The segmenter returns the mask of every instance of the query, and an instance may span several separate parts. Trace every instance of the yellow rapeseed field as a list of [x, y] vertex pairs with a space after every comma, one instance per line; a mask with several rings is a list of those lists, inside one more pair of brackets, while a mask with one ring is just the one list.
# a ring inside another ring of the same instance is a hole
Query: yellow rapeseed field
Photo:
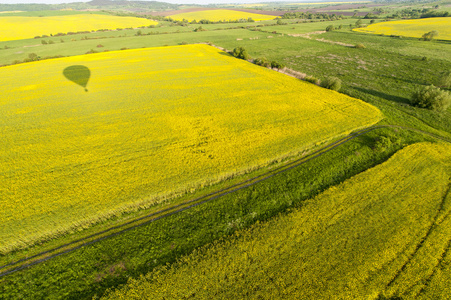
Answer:
[[407, 147], [396, 154], [386, 162], [362, 173], [304, 203], [301, 207], [287, 214], [238, 232], [227, 240], [220, 241], [196, 251], [191, 255], [183, 257], [175, 265], [162, 267], [138, 279], [131, 279], [127, 285], [103, 298], [108, 299], [226, 299], [388, 299], [395, 295], [404, 299], [446, 299], [450, 296], [451, 260], [449, 249], [451, 238], [451, 195], [449, 191], [451, 171], [451, 145], [422, 143]]
[[382, 22], [370, 25], [366, 27], [352, 29], [355, 31], [367, 33], [412, 37], [421, 38], [426, 32], [436, 31], [439, 33], [436, 39], [447, 40], [451, 40], [451, 18], [447, 17], [441, 18], [429, 18], [421, 19], [405, 20], [386, 22]]
[[330, 2], [308, 2], [294, 3], [290, 3], [290, 5], [332, 5], [349, 4], [357, 4], [368, 3], [371, 1], [359, 1], [337, 2], [334, 1]]
[[238, 11], [223, 9], [216, 10], [208, 10], [176, 14], [168, 16], [175, 20], [181, 20], [185, 19], [191, 22], [194, 20], [199, 21], [205, 19], [213, 22], [235, 20], [252, 18], [255, 21], [270, 20], [275, 19], [275, 16]]
[[0, 17], [0, 41], [16, 40], [33, 38], [37, 36], [71, 32], [99, 30], [100, 29], [110, 29], [135, 27], [154, 25], [158, 23], [156, 22], [142, 18], [113, 16], [90, 14], [81, 14], [77, 15], [56, 16], [40, 17], [15, 17], [11, 16], [5, 17]]
[[0, 68], [0, 89], [2, 93], [0, 100], [0, 209], [0, 252], [5, 252], [76, 227], [85, 226], [132, 208], [154, 203], [159, 196], [189, 190], [268, 163], [276, 159], [294, 154], [315, 144], [349, 132], [356, 128], [375, 124], [382, 116], [378, 109], [361, 101], [234, 58], [215, 48], [205, 45], [187, 45], [100, 53], [42, 61]]

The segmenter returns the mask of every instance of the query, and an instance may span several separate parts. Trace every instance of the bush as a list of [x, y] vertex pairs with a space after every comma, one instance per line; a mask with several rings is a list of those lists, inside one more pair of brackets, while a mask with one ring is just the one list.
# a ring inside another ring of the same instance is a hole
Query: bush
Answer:
[[335, 30], [335, 27], [332, 25], [330, 25], [326, 27], [326, 30], [327, 32]]
[[202, 26], [198, 26], [200, 27], [194, 29], [194, 32], [200, 32], [205, 31], [207, 30], [202, 27]]
[[48, 44], [47, 41], [43, 40], [41, 40], [41, 43], [44, 45]]
[[234, 49], [232, 55], [238, 58], [246, 60], [250, 59], [250, 57], [246, 50], [242, 47], [238, 47]]
[[306, 81], [317, 85], [320, 84], [320, 80], [317, 78], [313, 76], [307, 76], [303, 79]]
[[271, 67], [271, 63], [265, 58], [257, 58], [253, 60], [254, 64], [265, 67]]
[[88, 51], [84, 54], [90, 54], [97, 53], [99, 52], [93, 49], [92, 49]]
[[285, 67], [284, 64], [280, 63], [276, 61], [271, 61], [271, 68], [274, 68], [279, 70], [284, 68]]
[[356, 44], [354, 47], [358, 49], [365, 49], [366, 47], [362, 44]]
[[342, 83], [340, 79], [336, 77], [327, 77], [326, 79], [321, 82], [321, 86], [325, 88], [337, 91], [339, 91]]
[[49, 40], [48, 43], [49, 44], [54, 44], [54, 41], [53, 40]]
[[28, 59], [31, 61], [35, 61], [39, 60], [39, 56], [35, 53], [31, 53], [28, 55]]
[[425, 86], [414, 92], [411, 98], [411, 104], [418, 107], [423, 108], [429, 109], [437, 111], [444, 111], [450, 106], [451, 102], [451, 95], [447, 92], [440, 89], [432, 85], [428, 86]]
[[439, 78], [438, 81], [438, 86], [444, 88], [451, 88], [451, 71], [446, 71], [441, 73]]
[[419, 40], [430, 41], [437, 36], [438, 36], [438, 32], [436, 31], [430, 31], [430, 32], [423, 34], [422, 38]]

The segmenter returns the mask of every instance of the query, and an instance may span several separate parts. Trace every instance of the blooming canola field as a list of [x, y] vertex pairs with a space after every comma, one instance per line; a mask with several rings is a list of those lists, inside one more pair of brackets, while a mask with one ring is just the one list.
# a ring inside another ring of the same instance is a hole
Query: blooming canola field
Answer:
[[199, 21], [205, 19], [213, 22], [235, 20], [252, 18], [255, 21], [271, 20], [275, 18], [275, 16], [238, 11], [223, 9], [219, 9], [217, 10], [207, 10], [191, 12], [176, 14], [168, 16], [175, 20], [181, 20], [185, 19], [191, 22], [194, 20]]
[[270, 163], [275, 160], [298, 153], [317, 144], [379, 121], [383, 116], [378, 109], [364, 102], [237, 59], [213, 47], [205, 45], [187, 45], [100, 53], [42, 61], [0, 68], [0, 89], [2, 93], [0, 100], [0, 207], [0, 253], [6, 253], [77, 228], [82, 228], [128, 210], [157, 203], [161, 197], [191, 190]]
[[194, 295], [199, 299], [210, 299], [221, 295], [220, 299], [247, 299], [250, 290], [255, 298], [268, 299], [389, 299], [395, 295], [397, 299], [447, 299], [451, 292], [451, 257], [448, 252], [451, 241], [451, 193], [449, 193], [451, 169], [451, 145], [420, 143], [406, 147], [382, 164], [357, 175], [305, 202], [299, 207], [268, 221], [237, 232], [228, 239], [216, 242], [179, 259], [177, 263], [161, 267], [144, 276], [129, 280], [128, 284], [101, 299], [182, 299]]
[[421, 38], [426, 32], [437, 31], [438, 35], [435, 39], [447, 40], [451, 40], [451, 18], [447, 17], [441, 18], [429, 18], [419, 19], [403, 20], [387, 22], [382, 22], [368, 25], [367, 27], [355, 28], [354, 31], [377, 34], [388, 35], [393, 35], [410, 37]]
[[125, 17], [91, 14], [80, 14], [78, 15], [52, 16], [42, 17], [18, 17], [14, 16], [0, 17], [0, 41], [4, 41], [24, 39], [34, 38], [36, 36], [47, 35], [61, 33], [84, 31], [90, 31], [102, 29], [106, 29], [127, 28], [132, 27], [134, 28], [142, 26], [156, 25], [157, 21], [148, 20], [143, 18]]

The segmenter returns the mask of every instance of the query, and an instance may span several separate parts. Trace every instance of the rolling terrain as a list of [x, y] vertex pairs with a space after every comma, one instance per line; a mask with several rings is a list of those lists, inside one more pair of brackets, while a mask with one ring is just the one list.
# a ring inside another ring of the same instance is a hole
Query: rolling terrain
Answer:
[[[40, 37], [0, 41], [0, 90], [0, 130], [4, 143], [0, 144], [0, 299], [56, 299], [205, 298], [418, 299], [447, 298], [449, 271], [449, 204], [451, 109], [436, 111], [412, 106], [411, 94], [424, 87], [439, 84], [444, 92], [451, 90], [442, 81], [451, 67], [449, 43], [445, 37], [447, 28], [433, 27], [442, 18], [418, 19], [422, 13], [439, 15], [448, 8], [443, 4], [424, 7], [418, 4], [347, 3], [238, 6], [208, 8], [178, 7], [205, 15], [203, 23], [155, 16], [173, 14], [165, 4], [151, 3], [158, 11], [153, 18], [138, 4], [101, 1], [81, 5], [112, 7], [115, 11], [102, 11], [103, 16], [116, 20], [127, 17], [145, 22], [137, 28], [116, 25], [105, 28], [55, 35], [43, 26], [33, 26]], [[255, 22], [248, 20], [213, 22], [214, 13], [224, 8], [265, 13], [282, 18]], [[413, 19], [401, 21], [425, 25], [410, 37], [408, 31], [384, 35], [363, 31], [396, 23], [383, 21], [394, 16]], [[52, 16], [64, 18], [90, 18], [92, 12], [45, 10], [4, 14], [45, 21]], [[316, 86], [331, 79], [340, 80], [339, 92]], [[440, 32], [432, 41], [421, 41], [417, 38], [433, 29]], [[234, 48], [247, 53], [247, 61], [231, 56]], [[348, 17], [330, 13], [334, 8]], [[360, 18], [369, 13], [376, 19]]]

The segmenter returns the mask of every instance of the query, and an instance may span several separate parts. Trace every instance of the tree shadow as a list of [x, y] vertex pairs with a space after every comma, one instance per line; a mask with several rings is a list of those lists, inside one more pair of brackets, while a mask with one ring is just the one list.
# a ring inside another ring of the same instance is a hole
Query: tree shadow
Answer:
[[409, 104], [410, 102], [408, 98], [401, 97], [392, 95], [377, 91], [363, 88], [359, 87], [353, 87], [353, 89], [363, 93], [368, 94], [381, 98], [392, 101], [400, 103]]
[[224, 52], [219, 52], [220, 55], [228, 56], [229, 57], [233, 57], [233, 55], [231, 53], [223, 51]]
[[428, 83], [426, 82], [413, 81], [411, 80], [397, 77], [389, 76], [381, 74], [380, 77], [384, 77], [388, 79], [393, 80], [402, 81], [410, 84], [419, 85], [428, 85]]
[[63, 75], [69, 80], [81, 86], [85, 89], [86, 93], [88, 91], [86, 87], [90, 78], [91, 74], [91, 72], [89, 68], [85, 66], [81, 65], [73, 65], [68, 67], [63, 70]]

